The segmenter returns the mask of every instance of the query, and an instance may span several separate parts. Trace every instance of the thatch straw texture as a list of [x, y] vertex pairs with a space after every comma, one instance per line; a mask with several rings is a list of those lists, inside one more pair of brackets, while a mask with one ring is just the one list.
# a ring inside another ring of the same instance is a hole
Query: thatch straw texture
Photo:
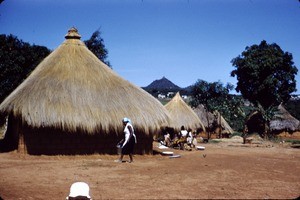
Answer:
[[275, 114], [274, 119], [270, 121], [270, 130], [273, 131], [295, 131], [300, 130], [300, 121], [295, 118], [284, 108], [282, 104], [281, 103], [278, 107], [278, 109]]
[[169, 116], [166, 110], [161, 103], [149, 94], [140, 88], [123, 79], [95, 56], [85, 45], [81, 40], [77, 30], [72, 28], [66, 36], [66, 40], [62, 44], [40, 63], [27, 79], [4, 100], [0, 106], [0, 116], [6, 116], [12, 114], [19, 118], [29, 126], [34, 128], [45, 127], [50, 127], [72, 132], [79, 130], [92, 134], [96, 132], [107, 133], [122, 129], [122, 118], [127, 117], [131, 119], [135, 127], [143, 131], [147, 134], [158, 129], [163, 125], [168, 123]]
[[201, 104], [197, 106], [194, 110], [194, 111], [200, 119], [204, 126], [209, 129], [212, 128], [213, 123], [215, 120], [215, 118], [214, 114], [213, 114], [205, 109], [205, 107]]
[[180, 129], [182, 125], [185, 126], [186, 129], [190, 128], [194, 130], [200, 128], [204, 131], [205, 131], [205, 127], [191, 107], [186, 104], [178, 92], [165, 106], [165, 107], [169, 112], [171, 118], [169, 126], [170, 127], [175, 128], [173, 129], [178, 130]]
[[222, 129], [222, 133], [233, 134], [234, 132], [233, 130], [228, 123], [224, 118], [218, 111], [214, 111], [214, 115], [217, 116], [218, 119], [217, 122], [218, 120], [217, 124], [220, 124]]
[[[230, 127], [230, 126], [226, 120], [224, 118], [218, 111], [214, 111], [214, 113], [212, 113], [206, 110], [204, 106], [201, 104], [194, 109], [194, 111], [203, 123], [206, 129], [212, 130], [218, 127], [213, 127], [219, 124], [217, 123], [221, 123], [222, 133], [231, 134], [235, 131]], [[220, 120], [218, 120], [218, 115], [220, 118]]]

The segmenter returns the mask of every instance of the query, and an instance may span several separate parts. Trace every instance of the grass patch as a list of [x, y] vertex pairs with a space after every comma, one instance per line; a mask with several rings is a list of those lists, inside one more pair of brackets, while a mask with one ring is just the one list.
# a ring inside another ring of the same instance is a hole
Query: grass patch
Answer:
[[294, 139], [287, 139], [283, 141], [288, 142], [294, 144], [300, 144], [300, 140]]
[[208, 143], [220, 143], [221, 141], [222, 140], [217, 140], [213, 139], [208, 141], [210, 142]]

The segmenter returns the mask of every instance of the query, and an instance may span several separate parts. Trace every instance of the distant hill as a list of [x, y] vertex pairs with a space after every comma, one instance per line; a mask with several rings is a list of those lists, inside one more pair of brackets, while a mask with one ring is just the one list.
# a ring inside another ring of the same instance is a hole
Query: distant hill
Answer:
[[145, 87], [144, 88], [144, 89], [149, 90], [154, 90], [152, 89], [161, 90], [171, 90], [169, 91], [177, 90], [181, 90], [181, 88], [173, 83], [169, 80], [166, 78], [164, 77], [158, 80], [153, 81], [152, 83]]
[[192, 91], [193, 86], [191, 85], [182, 89], [187, 93], [190, 94]]
[[160, 93], [161, 94], [166, 94], [169, 92], [173, 92], [175, 93], [179, 91], [181, 95], [185, 95], [190, 93], [191, 91], [191, 86], [184, 88], [182, 88], [178, 86], [169, 80], [165, 77], [162, 77], [161, 79], [153, 81], [152, 83], [145, 87], [142, 88], [154, 96], [156, 96]]

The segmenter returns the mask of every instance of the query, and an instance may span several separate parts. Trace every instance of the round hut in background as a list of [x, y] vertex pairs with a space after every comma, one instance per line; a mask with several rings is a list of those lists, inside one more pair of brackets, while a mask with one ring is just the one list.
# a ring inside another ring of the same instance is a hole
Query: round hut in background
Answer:
[[245, 125], [247, 125], [243, 128], [245, 129], [244, 132], [245, 135], [256, 133], [257, 134], [262, 138], [265, 138], [267, 130], [266, 123], [267, 123], [263, 116], [263, 115], [260, 111], [256, 110], [255, 110], [247, 116]]
[[187, 129], [191, 129], [198, 132], [205, 132], [205, 127], [198, 116], [196, 114], [189, 105], [187, 105], [180, 95], [178, 91], [175, 96], [165, 105], [165, 107], [169, 113], [171, 119], [169, 124], [168, 127], [174, 129], [175, 132], [179, 132], [181, 127], [182, 126], [184, 126], [186, 130]]
[[280, 104], [277, 108], [277, 109], [273, 118], [270, 122], [270, 131], [276, 134], [282, 133], [283, 132], [287, 132], [292, 133], [300, 130], [300, 121], [294, 117], [286, 110], [282, 104]]
[[[199, 104], [194, 110], [193, 108], [194, 111], [203, 123], [206, 129], [207, 133], [211, 134], [215, 134], [214, 135], [210, 135], [209, 138], [212, 136], [215, 137], [220, 137], [225, 138], [234, 133], [234, 130], [233, 130], [225, 119], [217, 110], [212, 113], [207, 110], [202, 104]], [[201, 136], [205, 137], [204, 135]]]
[[32, 154], [91, 154], [95, 153], [106, 154], [116, 154], [116, 144], [123, 136], [123, 129], [122, 118], [126, 117], [130, 118], [135, 129], [137, 137], [136, 154], [152, 154], [153, 135], [160, 131], [161, 127], [168, 123], [169, 115], [162, 104], [144, 90], [123, 79], [94, 55], [80, 39], [81, 37], [76, 28], [71, 28], [65, 37], [66, 39], [61, 45], [42, 61], [24, 82], [13, 91], [0, 105], [0, 122], [4, 123], [8, 115], [7, 130], [5, 136], [1, 143], [2, 149], [9, 150], [17, 149]]
[[207, 110], [204, 106], [205, 105], [200, 104], [195, 108], [193, 109], [194, 111], [200, 119], [204, 126], [205, 126], [206, 130], [206, 131], [210, 131], [214, 130], [214, 123], [216, 120], [216, 116], [212, 113]]

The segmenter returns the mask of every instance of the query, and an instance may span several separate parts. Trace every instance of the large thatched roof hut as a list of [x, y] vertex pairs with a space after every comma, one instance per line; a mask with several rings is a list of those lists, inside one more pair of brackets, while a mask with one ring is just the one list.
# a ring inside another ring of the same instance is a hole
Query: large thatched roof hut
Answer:
[[189, 129], [189, 128], [193, 130], [201, 129], [205, 132], [205, 128], [203, 124], [199, 118], [190, 106], [185, 103], [181, 96], [179, 92], [176, 93], [176, 94], [165, 106], [169, 113], [171, 118], [169, 125], [169, 127], [173, 127], [176, 131], [180, 130], [181, 126], [183, 126], [187, 129]]
[[270, 122], [270, 131], [275, 132], [284, 132], [282, 131], [292, 132], [300, 130], [300, 121], [295, 118], [286, 110], [282, 104], [280, 104], [277, 108], [277, 110], [274, 117]]
[[131, 119], [137, 134], [138, 144], [135, 153], [152, 153], [152, 142], [153, 134], [160, 130], [161, 126], [168, 123], [169, 115], [161, 103], [145, 91], [122, 78], [95, 56], [80, 39], [77, 29], [71, 28], [65, 37], [66, 39], [62, 44], [40, 63], [27, 79], [8, 96], [0, 105], [0, 121], [5, 122], [5, 118], [9, 115], [7, 131], [1, 145], [9, 149], [22, 149], [31, 154], [75, 154], [98, 153], [116, 153], [115, 145], [123, 136], [122, 118], [127, 117]]

